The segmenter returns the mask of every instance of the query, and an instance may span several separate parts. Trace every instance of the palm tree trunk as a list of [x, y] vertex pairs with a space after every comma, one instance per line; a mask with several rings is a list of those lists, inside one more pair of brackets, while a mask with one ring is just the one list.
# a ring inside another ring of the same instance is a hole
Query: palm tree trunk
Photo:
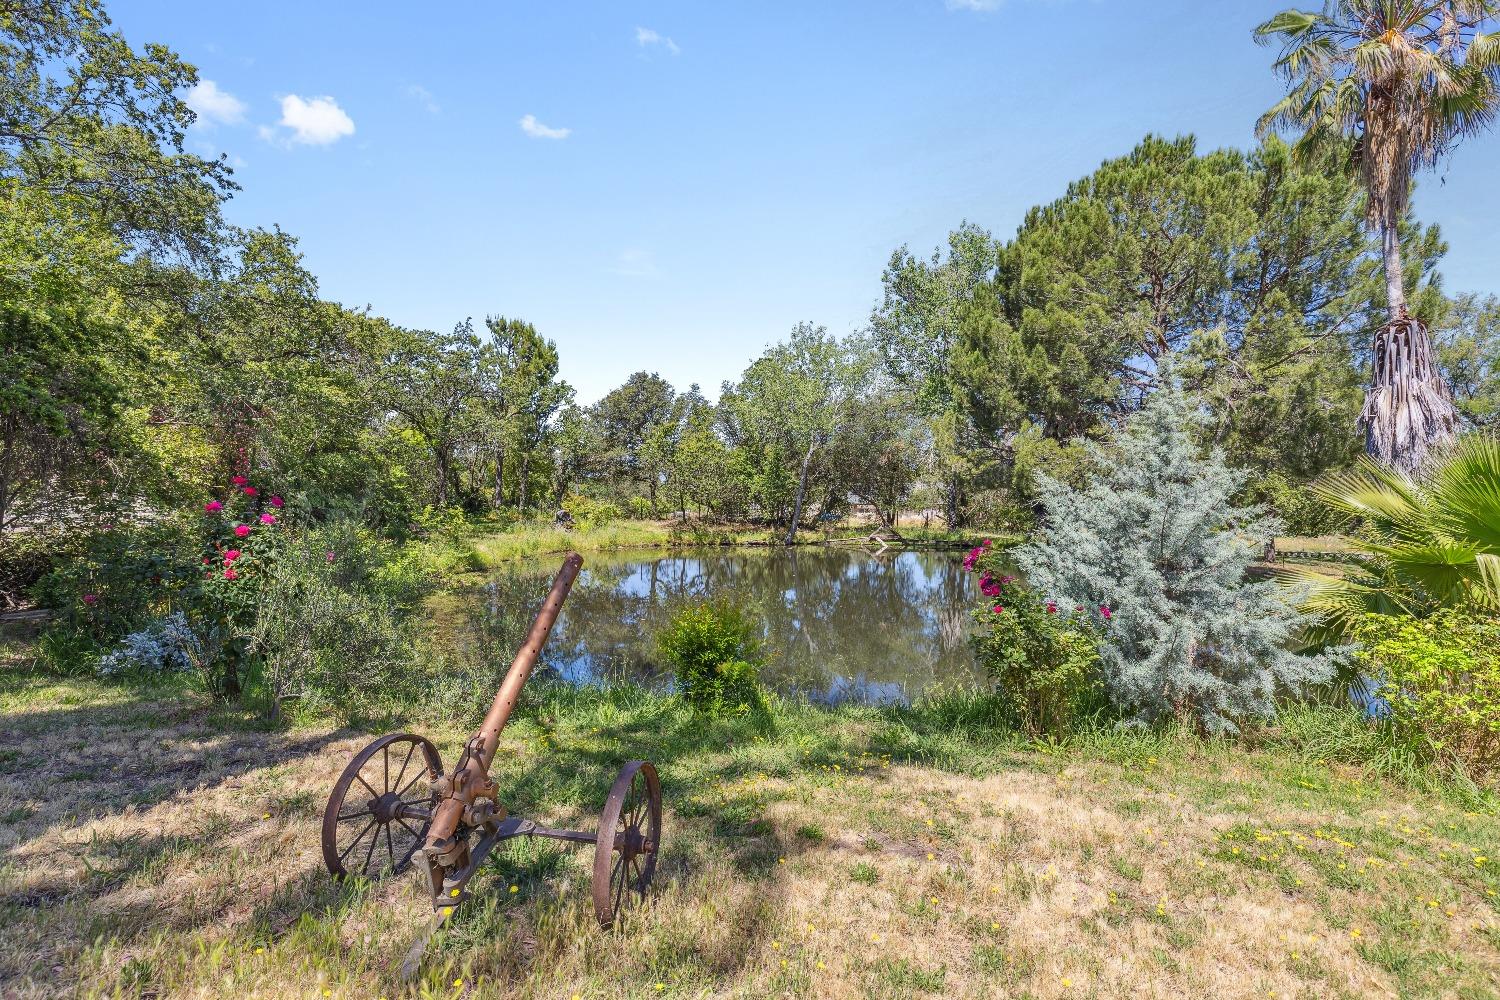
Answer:
[[1406, 298], [1404, 290], [1404, 278], [1402, 254], [1397, 223], [1393, 220], [1380, 226], [1382, 241], [1382, 257], [1387, 290], [1387, 297], [1389, 320], [1393, 323], [1406, 317]]
[[1424, 465], [1432, 449], [1453, 439], [1458, 420], [1451, 394], [1436, 364], [1432, 343], [1425, 324], [1407, 313], [1397, 219], [1380, 221], [1383, 262], [1387, 286], [1389, 321], [1376, 334], [1372, 349], [1372, 378], [1358, 423], [1366, 434], [1366, 452], [1372, 459], [1409, 475], [1416, 474]]

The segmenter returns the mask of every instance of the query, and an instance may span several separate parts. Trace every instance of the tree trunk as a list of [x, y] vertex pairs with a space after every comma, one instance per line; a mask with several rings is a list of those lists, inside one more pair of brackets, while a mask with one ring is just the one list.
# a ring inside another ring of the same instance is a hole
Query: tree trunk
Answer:
[[437, 496], [439, 509], [448, 507], [450, 491], [450, 459], [445, 448], [434, 448], [436, 470], [438, 481], [438, 492]]
[[1388, 294], [1389, 321], [1376, 333], [1372, 349], [1372, 378], [1358, 422], [1365, 433], [1367, 454], [1374, 460], [1408, 475], [1414, 475], [1423, 467], [1432, 449], [1453, 439], [1459, 419], [1450, 392], [1436, 364], [1431, 340], [1425, 324], [1407, 314], [1399, 236], [1395, 220], [1381, 223], [1382, 254]]
[[810, 463], [816, 447], [816, 437], [809, 440], [809, 445], [802, 462], [798, 488], [785, 542], [788, 547], [794, 544], [800, 520], [805, 495]]
[[525, 511], [528, 500], [527, 490], [529, 474], [529, 464], [530, 456], [529, 452], [522, 455], [519, 472], [518, 487], [518, 500], [517, 504], [518, 510]]
[[498, 509], [503, 505], [503, 480], [505, 461], [505, 451], [504, 447], [497, 447], [495, 454], [495, 470], [492, 499], [492, 506]]

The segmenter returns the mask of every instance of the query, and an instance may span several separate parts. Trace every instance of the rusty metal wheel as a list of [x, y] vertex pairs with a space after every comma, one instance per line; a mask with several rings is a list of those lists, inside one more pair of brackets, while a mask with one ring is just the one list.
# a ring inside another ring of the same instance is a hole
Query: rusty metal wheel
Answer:
[[404, 872], [424, 840], [430, 822], [433, 803], [427, 782], [441, 775], [441, 761], [436, 747], [424, 737], [403, 733], [382, 736], [355, 755], [334, 786], [323, 815], [322, 850], [327, 869], [338, 879], [357, 874], [369, 878]]
[[622, 910], [644, 898], [655, 871], [661, 835], [662, 815], [660, 785], [656, 770], [650, 762], [632, 761], [624, 766], [611, 789], [602, 812], [597, 835], [592, 882], [592, 894], [596, 915], [602, 927], [611, 928]]

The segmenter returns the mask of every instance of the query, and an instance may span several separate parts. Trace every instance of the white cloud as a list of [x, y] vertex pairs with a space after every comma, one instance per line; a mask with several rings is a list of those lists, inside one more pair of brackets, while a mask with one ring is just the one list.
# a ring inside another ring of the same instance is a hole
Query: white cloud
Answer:
[[[282, 115], [278, 125], [291, 130], [290, 142], [314, 145], [328, 145], [355, 132], [354, 122], [331, 96], [305, 98], [292, 94], [281, 98]], [[261, 134], [264, 139], [270, 130], [262, 126]]]
[[441, 109], [433, 94], [424, 87], [418, 84], [411, 84], [405, 88], [406, 95], [419, 104], [430, 114], [436, 115], [440, 113]]
[[219, 88], [213, 80], [202, 79], [186, 93], [185, 101], [198, 117], [200, 123], [216, 122], [226, 124], [234, 124], [243, 120], [247, 109], [246, 104], [231, 94]]
[[534, 115], [528, 114], [519, 120], [520, 129], [530, 137], [559, 140], [565, 138], [571, 133], [571, 129], [565, 127], [559, 128], [549, 127], [538, 121]]
[[647, 48], [658, 45], [662, 46], [674, 56], [680, 54], [680, 47], [669, 37], [663, 36], [653, 29], [638, 26], [635, 30], [635, 37], [638, 45], [642, 48]]
[[946, 5], [949, 10], [964, 10], [986, 12], [998, 9], [1002, 4], [1004, 0], [946, 0]]
[[658, 277], [660, 273], [653, 254], [648, 250], [637, 248], [630, 248], [619, 253], [616, 263], [607, 270], [622, 276], [644, 278]]

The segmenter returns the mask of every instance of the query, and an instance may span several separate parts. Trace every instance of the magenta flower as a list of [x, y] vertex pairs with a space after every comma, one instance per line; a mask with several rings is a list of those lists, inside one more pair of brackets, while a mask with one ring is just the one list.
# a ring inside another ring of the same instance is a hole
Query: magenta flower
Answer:
[[260, 523], [267, 525], [272, 525], [276, 523], [276, 519], [271, 513], [262, 513], [259, 518]]
[[238, 537], [243, 538], [249, 535], [252, 529], [249, 525], [243, 524], [238, 524], [233, 528], [234, 534]]
[[232, 566], [224, 568], [223, 575], [224, 579], [231, 581], [238, 579], [238, 574]]
[[994, 613], [1003, 613], [1004, 609], [1002, 605], [996, 604], [993, 608]]
[[978, 560], [983, 554], [983, 549], [978, 546], [970, 550], [963, 561], [964, 570], [972, 572]]
[[248, 483], [248, 479], [244, 476], [238, 475], [234, 477], [231, 480], [234, 486], [240, 487], [244, 486]]
[[246, 496], [252, 498], [256, 496], [258, 492], [256, 488], [251, 486], [245, 486], [242, 492]]
[[1110, 620], [1112, 617], [1112, 613], [1110, 609], [1107, 605], [1101, 605], [1099, 609], [1101, 614], [1106, 621]]
[[224, 561], [226, 564], [231, 563], [238, 559], [243, 553], [239, 550], [230, 549], [224, 553]]
[[1048, 601], [1046, 604], [1046, 611], [1050, 614], [1056, 614], [1058, 609], [1056, 603], [1052, 601]]
[[210, 513], [214, 513], [220, 511], [223, 505], [219, 500], [212, 500], [204, 505], [205, 512]]
[[334, 551], [330, 550], [326, 554], [326, 558], [327, 562], [331, 562], [335, 561], [335, 555]]
[[90, 607], [92, 607], [96, 605], [98, 601], [98, 596], [92, 592], [87, 594], [83, 595], [82, 599], [84, 604]]
[[981, 546], [984, 549], [990, 549], [992, 546], [992, 540], [987, 538], [982, 541]]
[[278, 509], [282, 508], [284, 503], [282, 499], [279, 495], [274, 495], [269, 498], [269, 505]]

